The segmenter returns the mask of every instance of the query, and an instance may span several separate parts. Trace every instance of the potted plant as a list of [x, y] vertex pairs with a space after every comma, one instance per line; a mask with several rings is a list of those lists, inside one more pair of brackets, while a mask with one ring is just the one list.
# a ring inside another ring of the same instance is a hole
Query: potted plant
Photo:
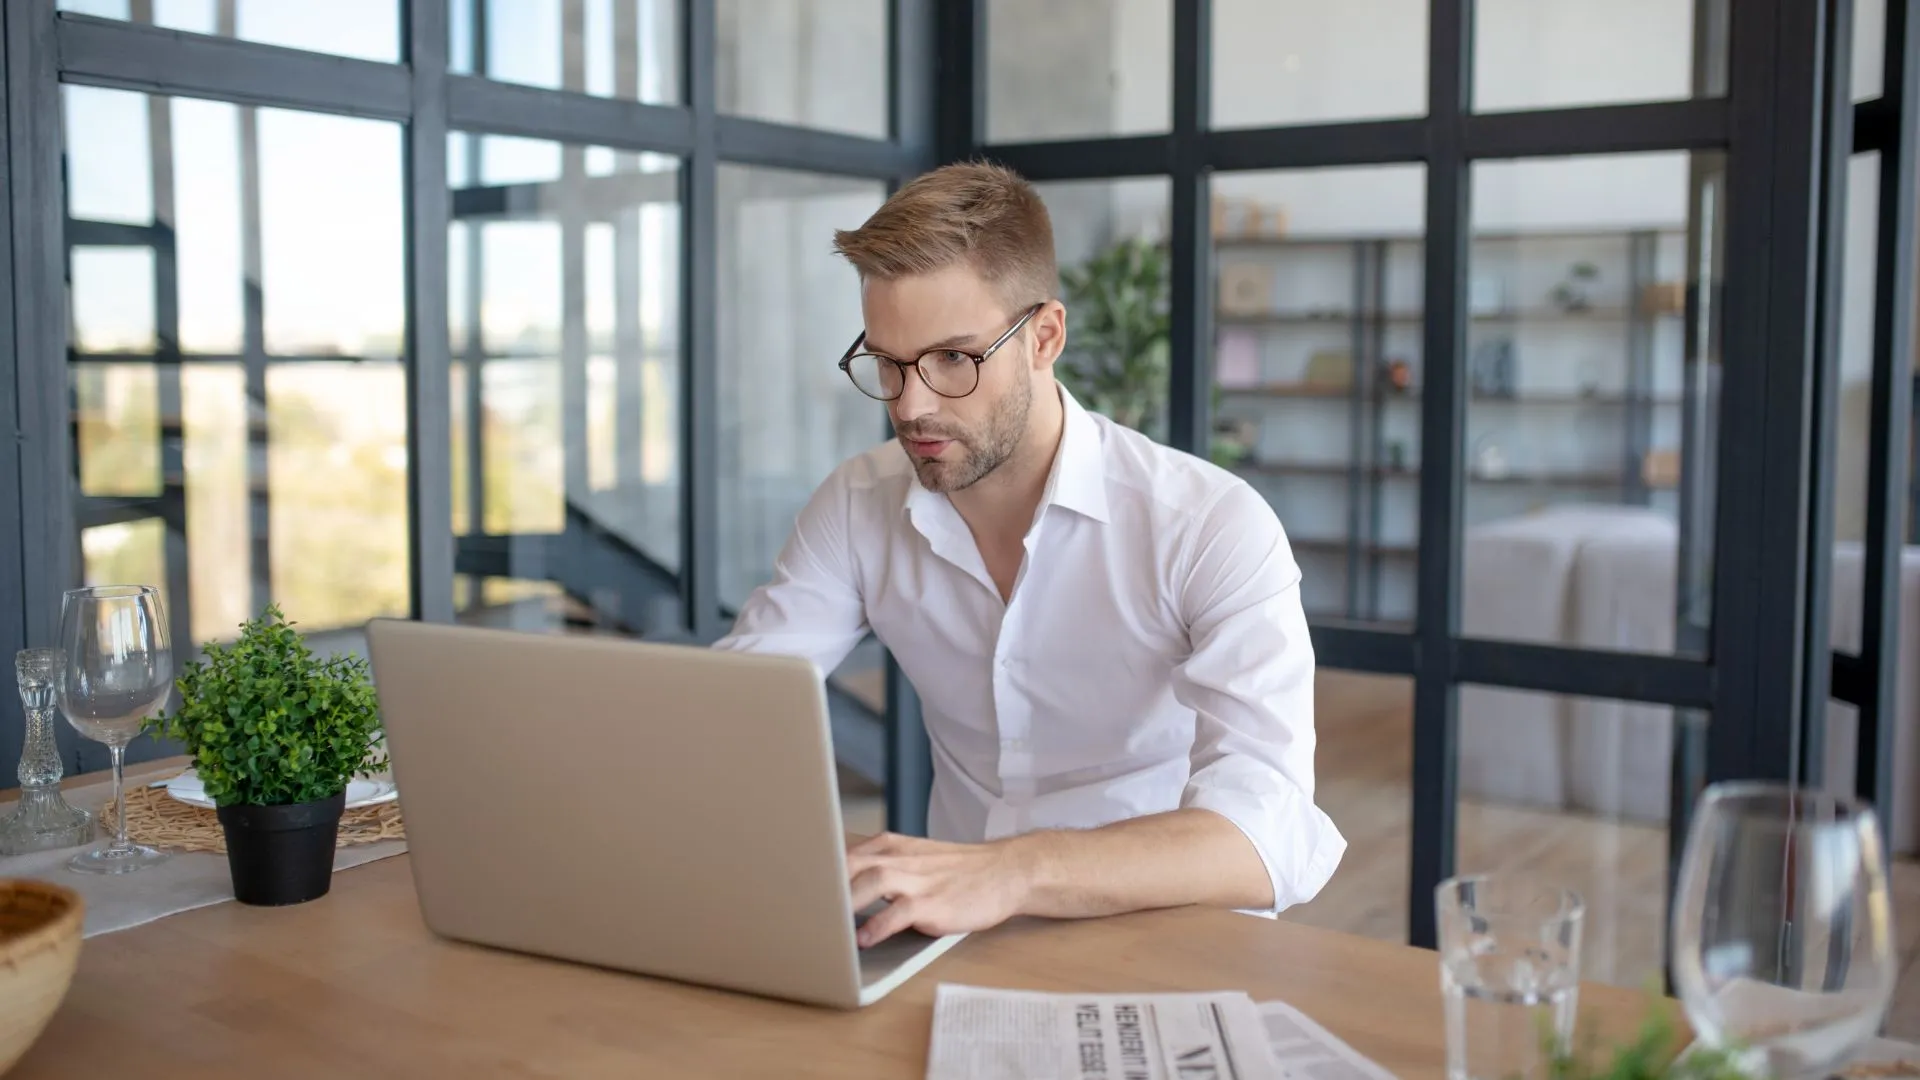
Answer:
[[[1169, 305], [1171, 281], [1166, 247], [1142, 236], [1116, 241], [1078, 266], [1065, 269], [1060, 276], [1070, 313], [1069, 351], [1056, 366], [1056, 375], [1079, 402], [1122, 425], [1157, 438], [1169, 389], [1170, 322]], [[1233, 424], [1221, 423], [1210, 438], [1209, 455], [1215, 464], [1230, 468], [1246, 455], [1244, 437]], [[1219, 386], [1212, 387], [1216, 410], [1220, 399]]]
[[355, 656], [317, 657], [275, 604], [268, 605], [259, 617], [242, 625], [239, 639], [228, 645], [208, 644], [202, 660], [185, 664], [177, 682], [181, 703], [177, 712], [152, 718], [146, 726], [153, 735], [183, 742], [223, 828], [235, 898], [251, 905], [283, 905], [309, 901], [328, 892], [347, 783], [357, 774], [382, 768], [377, 701], [366, 660]]

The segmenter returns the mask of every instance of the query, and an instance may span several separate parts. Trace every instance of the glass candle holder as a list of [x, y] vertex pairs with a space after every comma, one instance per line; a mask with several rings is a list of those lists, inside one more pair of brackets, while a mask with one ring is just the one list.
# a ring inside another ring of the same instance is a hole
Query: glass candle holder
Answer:
[[13, 811], [0, 821], [0, 855], [85, 845], [94, 838], [95, 826], [93, 815], [66, 802], [60, 790], [63, 768], [55, 737], [56, 690], [64, 656], [59, 648], [32, 648], [21, 650], [16, 657], [16, 673], [25, 721], [23, 748], [17, 771], [21, 795]]

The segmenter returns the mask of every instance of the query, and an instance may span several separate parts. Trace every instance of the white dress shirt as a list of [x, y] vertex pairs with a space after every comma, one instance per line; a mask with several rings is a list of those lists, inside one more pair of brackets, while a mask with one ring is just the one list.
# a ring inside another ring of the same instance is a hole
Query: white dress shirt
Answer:
[[1299, 593], [1300, 573], [1280, 523], [1266, 501], [1241, 478], [1084, 410], [1062, 387], [1065, 426], [1010, 598], [1003, 603], [969, 530], [947, 497], [922, 487], [902, 447], [892, 440], [844, 463], [813, 493], [777, 559], [772, 579], [752, 594], [720, 648], [791, 654], [831, 672], [871, 628], [918, 691], [934, 759], [928, 833], [936, 839], [977, 842], [1044, 828], [1087, 828], [1185, 806], [1214, 810], [1238, 826], [1255, 845], [1269, 873], [1277, 910], [1311, 899], [1330, 877], [1347, 845], [1314, 800], [1313, 655]]

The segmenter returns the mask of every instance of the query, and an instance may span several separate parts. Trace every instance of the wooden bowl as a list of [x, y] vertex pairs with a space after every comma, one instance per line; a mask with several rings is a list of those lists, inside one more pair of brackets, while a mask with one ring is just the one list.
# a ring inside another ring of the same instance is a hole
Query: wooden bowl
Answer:
[[74, 890], [42, 881], [26, 879], [0, 879], [0, 1073], [7, 1072], [36, 1040], [61, 1003], [70, 986], [82, 944], [84, 902]]

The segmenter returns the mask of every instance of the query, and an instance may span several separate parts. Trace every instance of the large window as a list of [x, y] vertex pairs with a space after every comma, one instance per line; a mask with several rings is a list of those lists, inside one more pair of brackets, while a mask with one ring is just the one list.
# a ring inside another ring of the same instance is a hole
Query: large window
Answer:
[[400, 128], [380, 121], [70, 85], [65, 89], [73, 395], [82, 578], [90, 583], [133, 581], [161, 584], [183, 642], [222, 640], [269, 599], [321, 636], [354, 631], [369, 618], [408, 611], [406, 403], [402, 363], [405, 309]]
[[163, 28], [383, 62], [401, 60], [401, 0], [328, 0], [323, 4], [289, 3], [284, 0], [57, 0], [59, 11], [150, 24]]
[[448, 161], [452, 216], [448, 243], [454, 532], [458, 542], [456, 605], [469, 621], [552, 629], [583, 622], [639, 633], [677, 624], [680, 505], [678, 396], [681, 370], [679, 161], [673, 157], [510, 137], [455, 135]]

